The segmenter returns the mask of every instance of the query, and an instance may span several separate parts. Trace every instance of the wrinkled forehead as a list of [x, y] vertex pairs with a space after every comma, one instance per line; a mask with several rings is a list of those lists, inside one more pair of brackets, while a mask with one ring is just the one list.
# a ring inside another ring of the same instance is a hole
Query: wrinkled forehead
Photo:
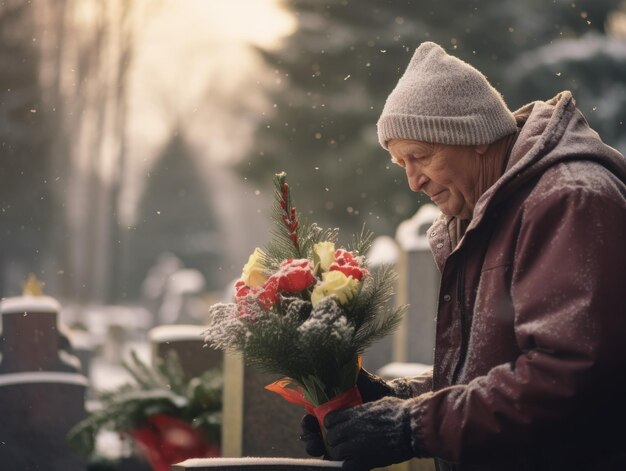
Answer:
[[422, 153], [429, 153], [433, 151], [435, 147], [434, 144], [423, 141], [407, 139], [391, 139], [388, 143], [388, 150], [392, 155], [397, 154], [403, 154], [419, 152]]

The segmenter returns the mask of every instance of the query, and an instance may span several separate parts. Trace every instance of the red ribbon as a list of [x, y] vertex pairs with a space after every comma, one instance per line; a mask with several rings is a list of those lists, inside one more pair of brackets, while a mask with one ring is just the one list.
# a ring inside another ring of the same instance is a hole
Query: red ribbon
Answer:
[[264, 388], [278, 394], [288, 401], [297, 404], [303, 405], [306, 411], [316, 417], [321, 427], [323, 428], [324, 419], [327, 414], [332, 411], [350, 408], [359, 405], [363, 403], [360, 393], [356, 385], [331, 399], [331, 400], [316, 407], [306, 399], [302, 391], [302, 387], [297, 386], [296, 389], [290, 388], [294, 383], [291, 378], [282, 378], [266, 386]]
[[154, 471], [170, 471], [171, 465], [190, 458], [201, 457], [220, 457], [220, 449], [218, 445], [207, 443], [201, 431], [192, 427], [189, 423], [167, 415], [161, 414], [149, 417], [144, 426], [131, 430], [131, 435], [143, 451], [147, 460]]

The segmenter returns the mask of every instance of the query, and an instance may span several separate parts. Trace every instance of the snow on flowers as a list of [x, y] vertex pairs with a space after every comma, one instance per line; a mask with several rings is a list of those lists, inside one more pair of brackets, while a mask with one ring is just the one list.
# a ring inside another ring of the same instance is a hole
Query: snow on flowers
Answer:
[[205, 341], [210, 347], [240, 352], [247, 363], [267, 372], [281, 374], [286, 378], [268, 388], [283, 395], [286, 399], [314, 408], [348, 393], [353, 394], [360, 365], [359, 357], [369, 345], [391, 332], [398, 325], [405, 308], [393, 306], [389, 301], [393, 293], [395, 275], [388, 266], [372, 272], [368, 269], [365, 254], [371, 242], [371, 234], [364, 231], [352, 239], [353, 243], [346, 248], [337, 246], [338, 229], [324, 229], [301, 220], [293, 205], [286, 175], [282, 173], [275, 176], [274, 236], [264, 249], [256, 248], [243, 268], [241, 278], [235, 283], [234, 302], [216, 304], [210, 308], [211, 322], [205, 334]]

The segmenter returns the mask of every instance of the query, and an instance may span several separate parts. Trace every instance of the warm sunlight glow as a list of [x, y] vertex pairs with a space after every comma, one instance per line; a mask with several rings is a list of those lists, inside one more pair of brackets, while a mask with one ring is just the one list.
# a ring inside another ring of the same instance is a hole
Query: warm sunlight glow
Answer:
[[292, 32], [295, 27], [295, 19], [281, 8], [279, 0], [241, 0], [217, 1], [193, 0], [185, 3], [191, 11], [196, 10], [198, 16], [217, 19], [210, 25], [213, 34], [220, 36], [225, 41], [247, 41], [263, 47], [275, 47], [282, 37]]
[[258, 109], [264, 98], [262, 84], [265, 74], [262, 62], [250, 46], [269, 48], [278, 47], [281, 39], [293, 32], [296, 26], [295, 18], [281, 7], [278, 0], [230, 0], [226, 1], [206, 0], [163, 0], [157, 3], [145, 0], [137, 5], [135, 20], [137, 24], [129, 87], [129, 167], [125, 177], [128, 181], [127, 190], [122, 196], [125, 208], [133, 208], [141, 189], [141, 184], [155, 157], [176, 128], [185, 128], [186, 138], [197, 141], [202, 150], [202, 160], [231, 161], [241, 155], [250, 139], [254, 124], [246, 116], [245, 110]]

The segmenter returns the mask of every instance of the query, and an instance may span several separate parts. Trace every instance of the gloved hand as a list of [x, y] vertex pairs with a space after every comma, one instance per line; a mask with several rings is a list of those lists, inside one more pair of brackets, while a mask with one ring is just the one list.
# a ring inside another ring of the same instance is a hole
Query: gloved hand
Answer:
[[306, 453], [314, 457], [325, 456], [326, 451], [318, 421], [316, 417], [310, 414], [305, 414], [301, 421], [301, 432], [300, 439], [304, 444]]
[[362, 368], [361, 367], [357, 380], [357, 386], [358, 388], [364, 403], [375, 401], [384, 397], [391, 396], [396, 396], [393, 388], [389, 384], [379, 377]]
[[342, 469], [346, 471], [368, 470], [375, 467], [380, 467], [405, 461], [417, 455], [412, 445], [412, 439], [411, 420], [408, 401], [391, 397], [387, 397], [377, 401], [363, 404], [350, 409], [331, 412], [325, 417], [325, 426], [327, 430], [327, 442], [329, 446], [331, 457], [336, 460], [345, 460]]
[[[357, 385], [364, 403], [377, 400], [387, 396], [394, 396], [394, 390], [384, 380], [362, 368], [360, 369], [357, 381]], [[301, 432], [300, 439], [304, 444], [306, 452], [310, 455], [316, 457], [325, 455], [326, 451], [322, 437], [318, 421], [313, 415], [307, 414], [301, 419]]]

